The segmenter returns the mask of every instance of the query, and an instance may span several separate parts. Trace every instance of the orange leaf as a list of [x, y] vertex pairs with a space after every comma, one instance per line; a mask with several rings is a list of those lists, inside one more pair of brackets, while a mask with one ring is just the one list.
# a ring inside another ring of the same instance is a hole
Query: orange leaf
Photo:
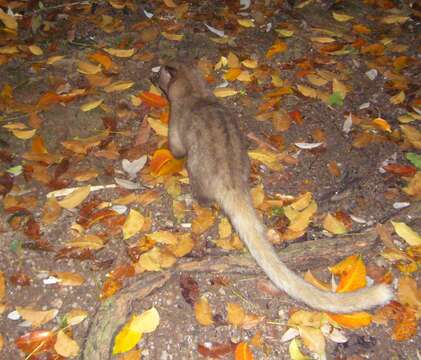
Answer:
[[96, 52], [94, 53], [89, 55], [88, 58], [92, 61], [96, 62], [100, 64], [104, 67], [105, 70], [109, 70], [113, 64], [111, 59], [108, 55], [101, 52]]
[[224, 74], [224, 79], [228, 81], [234, 81], [240, 75], [242, 71], [241, 68], [233, 68], [229, 70]]
[[353, 255], [349, 256], [332, 267], [329, 267], [329, 271], [333, 274], [336, 275], [341, 276], [345, 273], [349, 272], [352, 268], [354, 264], [358, 257], [357, 255]]
[[416, 172], [416, 168], [414, 166], [406, 165], [402, 165], [394, 163], [392, 164], [388, 164], [384, 166], [383, 165], [383, 169], [390, 173], [401, 176], [410, 177], [414, 176]]
[[356, 290], [362, 288], [366, 286], [366, 270], [365, 265], [361, 257], [357, 257], [350, 270], [342, 275], [340, 279], [339, 284], [337, 288], [337, 292], [348, 292]]
[[160, 115], [160, 121], [166, 124], [170, 123], [169, 122], [169, 112], [162, 112]]
[[137, 95], [142, 101], [143, 101], [147, 104], [153, 107], [160, 108], [167, 106], [167, 102], [165, 98], [159, 95], [149, 92], [142, 92]]
[[15, 343], [18, 348], [25, 353], [29, 353], [38, 354], [48, 351], [52, 349], [56, 341], [56, 336], [53, 331], [43, 330], [36, 330], [25, 334], [16, 339]]
[[44, 141], [42, 137], [38, 135], [37, 135], [32, 138], [32, 152], [38, 154], [44, 154], [48, 153], [48, 150], [46, 149]]
[[178, 160], [173, 157], [171, 153], [168, 149], [160, 149], [156, 150], [152, 157], [150, 164], [150, 168], [153, 175], [158, 176], [173, 174], [182, 170], [184, 164], [184, 160]]
[[392, 339], [399, 341], [404, 341], [410, 339], [417, 334], [417, 320], [415, 314], [415, 309], [406, 306], [402, 309], [403, 310], [399, 315], [399, 317], [393, 329]]
[[286, 51], [287, 47], [287, 44], [283, 42], [279, 41], [277, 41], [274, 45], [270, 47], [266, 53], [266, 57], [269, 59], [273, 57], [275, 55], [283, 52]]
[[253, 354], [250, 349], [247, 343], [243, 342], [241, 342], [236, 346], [235, 353], [235, 360], [253, 360]]
[[121, 289], [122, 285], [122, 283], [118, 280], [112, 278], [108, 278], [104, 283], [101, 291], [100, 298], [102, 300], [104, 300], [115, 294], [117, 291]]
[[372, 314], [365, 312], [357, 312], [350, 314], [335, 314], [329, 313], [327, 314], [329, 318], [339, 325], [344, 328], [351, 329], [356, 329], [362, 327], [367, 326], [371, 323], [372, 319]]

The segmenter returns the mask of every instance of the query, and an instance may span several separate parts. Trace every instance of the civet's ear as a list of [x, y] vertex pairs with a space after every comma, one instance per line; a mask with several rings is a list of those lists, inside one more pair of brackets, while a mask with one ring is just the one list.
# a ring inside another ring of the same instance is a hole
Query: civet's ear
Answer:
[[159, 86], [164, 93], [167, 94], [171, 83], [175, 76], [176, 76], [177, 71], [178, 70], [173, 67], [166, 65], [161, 67], [159, 74]]

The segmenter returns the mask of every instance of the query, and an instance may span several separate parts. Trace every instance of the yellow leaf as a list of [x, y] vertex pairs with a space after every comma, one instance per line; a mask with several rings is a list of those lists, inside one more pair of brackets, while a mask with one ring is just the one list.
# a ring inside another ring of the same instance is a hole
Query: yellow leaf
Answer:
[[328, 82], [329, 81], [317, 75], [313, 74], [309, 74], [308, 76], [307, 74], [307, 78], [312, 85], [319, 86], [323, 86], [327, 84]]
[[391, 97], [389, 100], [390, 103], [396, 105], [400, 104], [404, 102], [406, 97], [404, 91], [400, 91], [399, 93]]
[[161, 269], [161, 253], [159, 248], [155, 247], [154, 248], [149, 251], [148, 251], [140, 256], [138, 261], [137, 264], [141, 270], [142, 271], [160, 271]]
[[137, 210], [131, 209], [128, 215], [124, 224], [123, 225], [123, 236], [124, 240], [125, 240], [133, 236], [139, 232], [142, 228], [145, 220], [144, 219], [143, 215], [138, 212]]
[[141, 315], [137, 315], [133, 316], [130, 325], [130, 329], [142, 333], [150, 333], [156, 330], [160, 322], [160, 317], [158, 312], [154, 306], [148, 310], [144, 311]]
[[218, 226], [219, 237], [222, 238], [226, 238], [231, 236], [232, 234], [232, 229], [231, 225], [229, 221], [226, 217], [223, 217], [219, 223]]
[[67, 313], [64, 317], [66, 324], [74, 326], [80, 323], [86, 319], [88, 315], [87, 311], [80, 309], [73, 309]]
[[4, 274], [1, 270], [0, 273], [0, 301], [3, 300], [4, 297], [6, 293], [6, 283], [5, 279]]
[[312, 201], [309, 206], [299, 213], [290, 224], [289, 223], [288, 229], [295, 232], [300, 232], [306, 229], [311, 221], [312, 216], [316, 213], [317, 209], [317, 205], [315, 201]]
[[288, 326], [299, 327], [301, 326], [308, 327], [320, 328], [325, 321], [325, 317], [324, 313], [319, 312], [302, 310], [298, 310], [291, 315], [289, 319], [287, 324]]
[[398, 288], [398, 292], [397, 294], [399, 302], [403, 305], [407, 305], [413, 308], [417, 311], [417, 318], [421, 318], [421, 290], [417, 288], [417, 284], [415, 279], [408, 276], [402, 276], [399, 280]]
[[215, 88], [213, 92], [215, 96], [220, 98], [232, 96], [236, 95], [238, 92], [237, 90], [229, 88]]
[[10, 15], [6, 13], [0, 8], [0, 19], [6, 27], [7, 28], [13, 30], [17, 30], [18, 26], [18, 25], [17, 21], [15, 17]]
[[32, 54], [36, 56], [40, 56], [43, 55], [43, 51], [39, 46], [35, 45], [30, 45], [28, 48]]
[[60, 272], [54, 271], [56, 272], [50, 272], [50, 275], [55, 277], [59, 280], [59, 284], [62, 286], [78, 286], [82, 285], [85, 281], [85, 278], [81, 275], [77, 273], [73, 272]]
[[323, 224], [324, 229], [328, 231], [333, 234], [339, 235], [340, 234], [344, 234], [348, 231], [347, 230], [346, 226], [338, 219], [334, 216], [329, 213], [328, 213], [324, 219]]
[[62, 330], [60, 330], [57, 334], [57, 338], [55, 343], [54, 346], [54, 350], [60, 355], [66, 358], [72, 358], [78, 356], [80, 350], [79, 346], [75, 340], [74, 340], [70, 337]]
[[157, 134], [161, 136], [168, 137], [168, 125], [163, 123], [162, 121], [155, 119], [151, 117], [147, 117], [147, 119], [146, 119], [151, 127]]
[[241, 62], [241, 64], [247, 68], [252, 69], [253, 69], [257, 68], [258, 64], [258, 62], [256, 60], [252, 59], [246, 59]]
[[35, 135], [36, 131], [36, 129], [28, 130], [22, 130], [14, 129], [16, 130], [12, 130], [13, 135], [19, 139], [24, 140], [30, 139], [31, 138]]
[[355, 261], [352, 265], [349, 271], [344, 273], [341, 277], [336, 292], [348, 292], [357, 290], [366, 286], [366, 270], [365, 265], [361, 257], [357, 257]]
[[203, 233], [210, 228], [213, 224], [215, 220], [215, 216], [212, 210], [207, 208], [197, 207], [195, 207], [196, 216], [192, 222], [192, 232], [195, 234], [199, 235]]
[[281, 171], [283, 168], [280, 162], [280, 158], [279, 154], [269, 150], [261, 149], [255, 149], [257, 150], [252, 150], [248, 151], [248, 154], [251, 159], [259, 161], [266, 165], [266, 166], [272, 170], [277, 171]]
[[317, 90], [313, 89], [313, 88], [302, 85], [297, 85], [297, 90], [303, 95], [307, 97], [313, 98], [317, 98], [318, 96]]
[[183, 39], [184, 35], [182, 34], [176, 34], [165, 32], [161, 32], [161, 35], [168, 40], [175, 41], [181, 41]]
[[228, 81], [232, 81], [236, 80], [239, 75], [240, 75], [242, 70], [239, 68], [230, 68], [224, 75], [224, 79]]
[[103, 103], [104, 100], [102, 99], [97, 100], [93, 101], [83, 104], [80, 108], [83, 112], [87, 112], [92, 110], [96, 108]]
[[244, 27], [247, 28], [255, 27], [254, 23], [252, 19], [237, 19], [237, 21], [239, 25]]
[[105, 51], [111, 55], [122, 58], [127, 58], [133, 56], [135, 52], [135, 50], [134, 48], [128, 49], [121, 49], [109, 48], [105, 48], [104, 51]]
[[324, 359], [326, 358], [325, 353], [325, 339], [323, 334], [320, 329], [306, 326], [299, 326], [298, 328], [299, 332], [304, 344], [309, 350], [318, 354], [320, 358]]
[[9, 55], [15, 54], [19, 52], [18, 48], [15, 46], [0, 46], [0, 54]]
[[206, 326], [213, 324], [214, 320], [213, 322], [212, 312], [209, 304], [207, 298], [206, 298], [202, 296], [195, 304], [194, 307], [195, 317], [199, 324]]
[[131, 88], [134, 84], [134, 82], [130, 81], [117, 81], [105, 87], [104, 86], [104, 91], [108, 93], [115, 92], [117, 91], [118, 92], [126, 90]]
[[331, 43], [337, 41], [333, 38], [329, 37], [311, 37], [311, 41], [318, 43], [326, 44], [327, 43]]
[[308, 207], [313, 199], [312, 197], [312, 193], [311, 192], [307, 192], [303, 194], [302, 194], [296, 198], [294, 202], [289, 205], [289, 207], [293, 208], [294, 210], [301, 211]]
[[83, 74], [87, 74], [92, 75], [97, 74], [102, 71], [102, 67], [100, 64], [96, 65], [89, 62], [79, 61], [77, 65], [78, 67], [78, 71]]
[[410, 245], [413, 246], [420, 246], [421, 244], [421, 236], [407, 225], [405, 223], [399, 222], [395, 222], [391, 221], [392, 224], [396, 233]]
[[332, 12], [332, 15], [335, 20], [339, 22], [346, 22], [353, 19], [355, 17], [348, 15], [344, 14], [335, 12]]
[[50, 321], [55, 318], [58, 313], [58, 310], [56, 309], [47, 310], [43, 311], [34, 310], [30, 308], [18, 307], [16, 307], [16, 310], [22, 318], [30, 323], [33, 328], [39, 327], [40, 326]]
[[330, 314], [332, 313], [327, 314], [329, 321], [334, 323], [331, 325], [335, 326], [339, 325], [344, 328], [351, 329], [356, 329], [370, 325], [372, 318], [372, 314], [365, 312], [358, 312], [350, 314]]
[[170, 245], [176, 245], [178, 241], [176, 236], [172, 233], [168, 231], [156, 231], [158, 232], [151, 233], [146, 235], [148, 238], [158, 243]]
[[401, 130], [405, 137], [411, 144], [414, 148], [421, 150], [421, 131], [418, 130], [417, 127], [409, 125], [400, 125]]
[[289, 353], [292, 360], [310, 360], [310, 358], [304, 355], [299, 348], [300, 342], [298, 339], [295, 338], [290, 342], [289, 347]]
[[239, 327], [243, 324], [246, 314], [244, 310], [240, 304], [232, 303], [228, 303], [226, 307], [227, 315], [227, 322], [233, 325]]
[[382, 23], [389, 24], [401, 24], [407, 21], [409, 18], [408, 16], [392, 15], [387, 15], [389, 16], [385, 16], [381, 21]]
[[188, 233], [184, 233], [186, 234], [179, 235], [177, 244], [173, 246], [169, 244], [168, 248], [171, 252], [172, 254], [178, 258], [182, 257], [186, 255], [191, 252], [194, 246], [194, 242], [191, 236], [192, 235]]
[[392, 132], [392, 130], [388, 122], [385, 120], [381, 118], [376, 118], [371, 122], [378, 128], [386, 132]]
[[126, 323], [116, 336], [114, 341], [113, 352], [112, 350], [113, 355], [129, 351], [142, 339], [143, 333], [133, 330], [130, 326], [132, 319], [127, 323]]
[[346, 86], [340, 81], [335, 78], [332, 81], [332, 92], [335, 93], [335, 92], [340, 94], [343, 99], [345, 98], [348, 92], [348, 90]]
[[52, 65], [62, 60], [63, 58], [64, 60], [64, 56], [58, 55], [54, 56], [52, 56], [48, 58], [46, 62], [48, 65]]
[[86, 198], [89, 194], [91, 190], [91, 186], [87, 185], [76, 189], [68, 195], [63, 198], [62, 200], [58, 201], [58, 204], [62, 207], [66, 209], [71, 209], [76, 207], [82, 203]]

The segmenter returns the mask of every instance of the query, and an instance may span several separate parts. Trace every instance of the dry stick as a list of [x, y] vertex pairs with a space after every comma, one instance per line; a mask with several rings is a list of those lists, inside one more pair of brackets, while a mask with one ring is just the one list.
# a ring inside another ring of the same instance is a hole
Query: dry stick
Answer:
[[258, 145], [266, 147], [273, 151], [277, 152], [281, 151], [279, 149], [267, 142], [260, 138], [255, 134], [253, 132], [249, 132], [247, 135], [247, 137], [251, 140], [255, 141]]

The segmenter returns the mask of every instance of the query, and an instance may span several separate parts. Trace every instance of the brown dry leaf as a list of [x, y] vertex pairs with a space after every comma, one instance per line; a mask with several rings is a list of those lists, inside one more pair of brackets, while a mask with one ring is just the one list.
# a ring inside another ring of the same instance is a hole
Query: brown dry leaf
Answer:
[[131, 209], [127, 217], [122, 229], [123, 231], [123, 236], [124, 240], [128, 239], [138, 233], [142, 228], [145, 220], [144, 216], [137, 211], [138, 210]]
[[85, 278], [81, 275], [75, 272], [50, 272], [50, 275], [53, 276], [59, 280], [59, 284], [62, 286], [78, 286], [82, 285], [85, 281]]
[[133, 349], [135, 350], [127, 351], [129, 352], [123, 354], [118, 357], [118, 360], [141, 360], [142, 356], [141, 350], [139, 349]]
[[327, 167], [329, 172], [332, 176], [339, 177], [341, 176], [341, 172], [340, 167], [339, 167], [337, 162], [336, 161], [332, 161], [328, 163]]
[[194, 307], [195, 316], [198, 323], [202, 325], [207, 326], [211, 325], [214, 323], [212, 313], [212, 311], [208, 301], [207, 298], [202, 296], [195, 304]]
[[334, 216], [329, 213], [328, 213], [324, 219], [323, 221], [323, 225], [324, 229], [335, 235], [339, 235], [347, 233], [347, 229], [344, 223]]
[[168, 125], [163, 123], [162, 121], [155, 119], [151, 117], [147, 117], [146, 119], [152, 129], [159, 135], [164, 137], [168, 137]]
[[238, 327], [241, 327], [245, 319], [246, 313], [242, 306], [240, 304], [234, 303], [229, 303], [226, 305], [227, 317], [227, 322], [231, 324]]
[[181, 222], [184, 220], [186, 213], [186, 207], [184, 202], [180, 201], [173, 200], [172, 208], [173, 214], [178, 221]]
[[275, 130], [278, 131], [282, 132], [286, 131], [290, 128], [292, 120], [289, 114], [286, 110], [282, 109], [279, 109], [273, 113], [272, 116], [272, 124]]
[[234, 52], [229, 52], [228, 56], [227, 57], [227, 66], [232, 69], [236, 68], [240, 68], [240, 63], [239, 59], [236, 54], [232, 53]]
[[184, 35], [182, 34], [177, 34], [166, 32], [161, 32], [161, 35], [168, 40], [175, 41], [181, 41], [183, 39]]
[[215, 88], [213, 92], [216, 97], [222, 98], [236, 95], [238, 92], [237, 90], [230, 88]]
[[320, 87], [326, 85], [328, 82], [328, 80], [324, 79], [324, 78], [313, 73], [307, 75], [307, 79], [312, 85]]
[[404, 102], [406, 97], [404, 91], [400, 91], [400, 92], [390, 98], [389, 101], [391, 104], [396, 105], [400, 104]]
[[141, 271], [160, 271], [161, 269], [161, 253], [159, 248], [155, 247], [140, 256], [138, 262], [136, 263], [136, 267]]
[[93, 110], [99, 106], [103, 103], [104, 99], [100, 99], [92, 101], [91, 101], [87, 103], [81, 105], [80, 109], [84, 112], [88, 112], [92, 110]]
[[407, 194], [415, 198], [416, 200], [421, 199], [421, 171], [418, 171], [410, 180], [406, 187], [403, 188], [403, 191]]
[[58, 313], [58, 310], [56, 309], [47, 310], [43, 311], [34, 310], [31, 308], [20, 307], [16, 307], [16, 310], [22, 318], [30, 323], [33, 328], [39, 327], [40, 326], [50, 321], [55, 318]]
[[415, 310], [410, 307], [405, 306], [399, 314], [399, 317], [395, 324], [393, 330], [392, 339], [398, 341], [405, 341], [410, 339], [414, 337], [417, 333], [417, 320], [415, 314]]
[[62, 212], [62, 208], [54, 197], [50, 197], [52, 198], [48, 198], [44, 205], [43, 212], [41, 220], [43, 224], [49, 225], [54, 223], [60, 216]]
[[415, 126], [407, 125], [400, 125], [400, 127], [405, 138], [415, 149], [420, 150], [421, 150], [421, 133]]
[[195, 234], [199, 235], [203, 233], [209, 229], [214, 223], [215, 219], [215, 215], [211, 209], [205, 208], [199, 207], [201, 206], [194, 205], [194, 208], [196, 215], [195, 219], [192, 222], [192, 232]]
[[398, 290], [397, 294], [400, 304], [407, 305], [414, 309], [415, 309], [417, 319], [421, 319], [421, 289], [418, 290], [416, 280], [408, 276], [403, 276], [399, 279]]
[[4, 339], [2, 334], [0, 334], [0, 350], [1, 352], [4, 346]]
[[312, 98], [318, 98], [318, 91], [315, 89], [302, 85], [297, 85], [297, 90], [304, 96]]
[[266, 53], [266, 57], [269, 59], [270, 59], [277, 54], [284, 52], [287, 50], [287, 44], [284, 42], [278, 40], [278, 41], [274, 42], [276, 43], [270, 47]]
[[66, 358], [70, 358], [78, 356], [80, 350], [79, 346], [75, 340], [74, 340], [69, 336], [62, 330], [61, 330], [57, 333], [57, 337], [56, 342], [54, 346], [54, 350], [60, 355]]
[[326, 321], [324, 313], [320, 312], [302, 310], [298, 310], [291, 315], [288, 321], [287, 325], [294, 327], [304, 326], [309, 327], [320, 328]]

